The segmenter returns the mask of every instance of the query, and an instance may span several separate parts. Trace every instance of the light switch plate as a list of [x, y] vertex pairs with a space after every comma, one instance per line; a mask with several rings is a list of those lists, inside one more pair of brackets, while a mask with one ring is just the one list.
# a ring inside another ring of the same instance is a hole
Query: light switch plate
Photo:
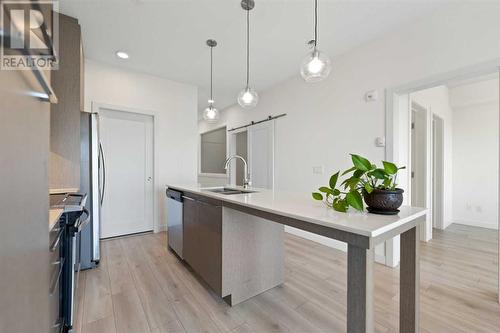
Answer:
[[386, 142], [385, 137], [377, 137], [375, 140], [375, 145], [378, 147], [384, 147], [386, 146]]
[[324, 172], [324, 167], [322, 166], [313, 166], [313, 173], [316, 174], [323, 174]]
[[365, 97], [365, 101], [368, 102], [372, 102], [378, 100], [378, 92], [375, 90], [370, 91], [366, 92]]

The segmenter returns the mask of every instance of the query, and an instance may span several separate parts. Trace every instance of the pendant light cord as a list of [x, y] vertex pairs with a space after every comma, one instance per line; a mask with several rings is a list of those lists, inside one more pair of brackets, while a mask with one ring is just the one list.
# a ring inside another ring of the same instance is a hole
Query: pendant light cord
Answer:
[[[211, 46], [210, 49], [210, 100], [213, 101], [213, 46]], [[210, 104], [212, 104], [211, 102]]]
[[318, 40], [318, 22], [317, 24], [318, 16], [318, 0], [315, 0], [314, 13], [314, 50], [316, 51]]
[[249, 14], [250, 10], [248, 8], [247, 10], [247, 37], [247, 46], [246, 63], [247, 67], [246, 74], [246, 88], [249, 88], [249, 49], [250, 45], [249, 38], [250, 33], [249, 32]]

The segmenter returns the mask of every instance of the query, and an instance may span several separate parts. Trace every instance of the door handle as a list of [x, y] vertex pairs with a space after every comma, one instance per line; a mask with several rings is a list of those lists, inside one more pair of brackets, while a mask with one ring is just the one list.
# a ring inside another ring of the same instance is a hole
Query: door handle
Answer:
[[223, 206], [207, 202], [201, 200], [197, 200], [197, 203], [203, 204], [203, 205], [211, 207], [218, 208], [219, 208]]
[[103, 169], [103, 180], [101, 196], [100, 201], [100, 205], [102, 206], [105, 194], [106, 180], [106, 175], [105, 158], [103, 150], [102, 145], [103, 144], [99, 143], [99, 150], [101, 157]]

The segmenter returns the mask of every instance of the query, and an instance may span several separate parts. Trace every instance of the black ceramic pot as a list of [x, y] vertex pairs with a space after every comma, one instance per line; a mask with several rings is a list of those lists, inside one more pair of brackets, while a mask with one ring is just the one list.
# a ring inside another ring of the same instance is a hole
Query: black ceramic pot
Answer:
[[398, 208], [402, 205], [403, 199], [403, 194], [404, 190], [398, 188], [394, 190], [387, 190], [375, 189], [370, 193], [363, 191], [363, 196], [369, 212], [377, 214], [390, 215], [394, 215], [399, 212]]

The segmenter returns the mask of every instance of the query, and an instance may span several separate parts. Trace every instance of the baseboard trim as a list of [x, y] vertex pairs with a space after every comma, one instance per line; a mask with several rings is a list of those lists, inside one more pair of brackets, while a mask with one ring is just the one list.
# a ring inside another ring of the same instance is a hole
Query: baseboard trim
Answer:
[[385, 256], [380, 254], [375, 254], [375, 256], [374, 261], [381, 264], [386, 265], [390, 267], [393, 267], [388, 265], [387, 265]]
[[455, 220], [451, 222], [447, 227], [451, 225], [452, 224], [466, 225], [467, 226], [477, 227], [495, 230], [498, 230], [498, 225], [495, 225], [495, 223], [488, 223], [471, 221]]
[[158, 233], [167, 231], [167, 226], [165, 225], [160, 225], [162, 226], [157, 226], [154, 231], [154, 233]]
[[154, 230], [148, 230], [150, 231], [145, 231], [127, 234], [114, 236], [110, 237], [102, 238], [100, 238], [100, 241], [106, 241], [119, 239], [123, 238], [127, 238], [139, 236], [147, 234], [151, 234], [154, 233]]

